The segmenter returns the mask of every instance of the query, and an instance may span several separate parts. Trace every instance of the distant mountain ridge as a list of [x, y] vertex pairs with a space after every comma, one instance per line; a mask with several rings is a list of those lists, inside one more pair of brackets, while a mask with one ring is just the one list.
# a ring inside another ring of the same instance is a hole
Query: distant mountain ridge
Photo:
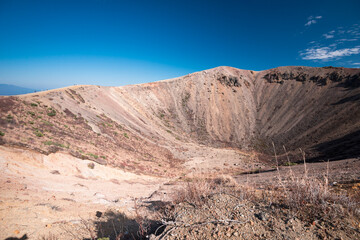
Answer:
[[34, 89], [26, 88], [14, 85], [6, 84], [0, 84], [0, 95], [5, 96], [15, 95], [19, 95], [23, 94], [32, 93], [39, 90]]

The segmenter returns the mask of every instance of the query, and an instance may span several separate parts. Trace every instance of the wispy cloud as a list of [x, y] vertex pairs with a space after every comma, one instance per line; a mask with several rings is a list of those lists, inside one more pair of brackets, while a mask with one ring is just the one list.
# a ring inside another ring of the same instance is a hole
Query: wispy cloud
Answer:
[[305, 26], [309, 26], [316, 23], [318, 21], [314, 20], [309, 20], [305, 25]]
[[[321, 61], [337, 61], [345, 57], [354, 56], [350, 59], [358, 59], [360, 56], [360, 46], [358, 42], [360, 38], [360, 24], [355, 24], [348, 27], [339, 27], [333, 30], [327, 32], [320, 35], [318, 40], [309, 42], [307, 48], [299, 52], [300, 57], [304, 60]], [[308, 21], [316, 19], [314, 16], [313, 18]], [[354, 61], [358, 63], [358, 60]]]
[[328, 34], [323, 34], [323, 36], [327, 39], [335, 38], [334, 37], [334, 35]]
[[360, 62], [352, 62], [354, 63], [349, 63], [355, 68], [360, 68]]
[[308, 20], [305, 24], [305, 26], [309, 26], [318, 22], [316, 21], [322, 18], [322, 16], [311, 16], [306, 20]]
[[305, 51], [300, 53], [300, 54], [304, 60], [325, 60], [347, 56], [358, 54], [360, 53], [360, 46], [356, 46], [358, 47], [350, 48], [336, 49], [332, 49], [329, 47], [311, 48], [305, 49]]
[[335, 41], [340, 42], [350, 42], [357, 41], [359, 40], [355, 38], [349, 39], [341, 38], [343, 39], [338, 39]]
[[326, 37], [324, 38], [329, 39], [334, 38], [335, 30], [333, 30], [327, 33], [323, 34], [323, 37]]

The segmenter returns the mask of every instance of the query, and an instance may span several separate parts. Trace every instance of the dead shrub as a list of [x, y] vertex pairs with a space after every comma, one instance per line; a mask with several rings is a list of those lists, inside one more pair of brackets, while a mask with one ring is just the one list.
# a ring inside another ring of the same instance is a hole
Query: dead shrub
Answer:
[[50, 233], [46, 236], [42, 236], [38, 239], [41, 240], [58, 240], [59, 238], [55, 235], [51, 233]]
[[281, 176], [278, 169], [278, 180], [269, 185], [267, 189], [257, 189], [255, 186], [248, 183], [244, 185], [239, 185], [233, 177], [227, 175], [207, 177], [203, 175], [189, 178], [182, 188], [178, 189], [173, 195], [173, 201], [175, 204], [185, 202], [195, 207], [200, 207], [208, 201], [209, 197], [218, 194], [227, 194], [235, 197], [242, 201], [245, 200], [255, 202], [261, 201], [268, 205], [272, 205], [285, 206], [291, 209], [294, 213], [298, 213], [304, 216], [309, 216], [324, 215], [343, 216], [347, 214], [358, 214], [358, 210], [359, 202], [345, 194], [340, 194], [330, 189], [328, 177], [328, 172], [321, 177], [308, 176], [306, 161], [304, 164], [304, 173], [300, 175], [295, 175], [291, 168], [286, 176]]
[[178, 203], [185, 202], [191, 205], [198, 207], [202, 205], [207, 201], [210, 196], [218, 194], [226, 194], [231, 195], [241, 200], [247, 200], [255, 198], [255, 188], [250, 185], [244, 185], [240, 186], [233, 177], [227, 175], [217, 176], [219, 177], [208, 178], [203, 176], [197, 177], [192, 178], [187, 181], [182, 188], [178, 189], [173, 195], [173, 201], [175, 204]]
[[274, 192], [278, 199], [284, 203], [290, 208], [297, 212], [302, 211], [302, 212], [311, 211], [311, 214], [330, 214], [334, 215], [338, 214], [342, 215], [347, 213], [348, 214], [356, 213], [356, 207], [360, 205], [356, 200], [345, 194], [340, 194], [330, 190], [327, 175], [321, 178], [301, 176], [295, 176], [291, 181], [283, 181], [281, 185], [286, 188], [282, 191]]
[[93, 163], [89, 163], [87, 164], [88, 168], [93, 169], [95, 168], [95, 164]]
[[174, 203], [186, 202], [192, 205], [199, 206], [203, 204], [204, 203], [204, 199], [212, 193], [215, 192], [216, 188], [213, 182], [206, 179], [200, 178], [202, 179], [194, 179], [190, 182], [187, 182], [185, 186], [174, 193], [173, 198]]
[[[356, 214], [359, 204], [356, 200], [345, 194], [340, 194], [333, 191], [329, 188], [329, 167], [327, 167], [327, 171], [322, 177], [310, 176], [308, 174], [305, 152], [300, 149], [300, 153], [302, 154], [304, 170], [303, 175], [296, 176], [290, 167], [287, 176], [281, 176], [279, 169], [277, 166], [278, 178], [278, 184], [274, 184], [278, 190], [271, 192], [272, 198], [280, 202], [285, 204], [290, 208], [296, 212], [302, 211], [306, 213], [307, 211], [310, 215], [323, 214], [338, 214], [342, 215], [346, 213], [349, 214]], [[277, 163], [277, 157], [275, 151], [275, 158]], [[289, 157], [288, 162], [290, 163]], [[285, 146], [284, 149], [286, 153]]]
[[220, 177], [216, 177], [213, 179], [212, 179], [216, 185], [230, 187], [237, 187], [239, 186], [235, 179], [231, 176], [229, 175], [221, 175]]
[[142, 239], [146, 236], [149, 231], [151, 227], [151, 223], [149, 219], [146, 216], [146, 214], [141, 212], [140, 209], [140, 208], [137, 202], [139, 200], [135, 199], [134, 201], [135, 217], [134, 219], [138, 225], [138, 227], [137, 236], [141, 239]]

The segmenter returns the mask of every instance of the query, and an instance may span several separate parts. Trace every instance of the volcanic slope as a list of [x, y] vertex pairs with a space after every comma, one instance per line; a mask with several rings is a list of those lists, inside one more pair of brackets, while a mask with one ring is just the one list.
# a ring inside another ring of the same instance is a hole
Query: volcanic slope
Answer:
[[[360, 69], [354, 69], [327, 67], [322, 68], [300, 67], [282, 67], [258, 72], [227, 67], [218, 67], [177, 78], [150, 83], [117, 87], [87, 86], [76, 86], [14, 97], [0, 97], [0, 119], [1, 143], [10, 146], [26, 147], [47, 154], [59, 151], [68, 152], [78, 158], [88, 159], [138, 173], [172, 176], [178, 174], [185, 162], [196, 159], [200, 153], [204, 165], [211, 154], [215, 155], [218, 148], [237, 149], [237, 153], [243, 156], [252, 156], [252, 152], [272, 155], [272, 141], [279, 150], [284, 144], [290, 153], [302, 148], [307, 153], [309, 160], [330, 159], [339, 159], [360, 156]], [[201, 147], [211, 150], [199, 153]], [[166, 171], [173, 168], [177, 171]]]

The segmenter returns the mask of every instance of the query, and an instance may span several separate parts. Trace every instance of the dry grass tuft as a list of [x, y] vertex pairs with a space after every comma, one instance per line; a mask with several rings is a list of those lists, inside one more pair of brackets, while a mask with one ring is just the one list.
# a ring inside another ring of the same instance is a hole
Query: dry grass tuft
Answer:
[[[287, 206], [295, 211], [300, 211], [304, 212], [312, 210], [312, 214], [341, 214], [339, 215], [348, 214], [356, 214], [356, 209], [359, 204], [357, 201], [348, 195], [343, 193], [337, 193], [330, 188], [327, 174], [322, 177], [309, 177], [305, 174], [302, 176], [292, 176], [289, 173], [288, 180], [281, 180], [280, 184], [282, 191], [277, 191], [273, 192], [274, 197]], [[307, 166], [304, 163], [304, 168]]]
[[38, 239], [43, 240], [58, 240], [59, 238], [55, 235], [51, 233], [50, 233], [46, 236], [42, 236]]
[[209, 179], [201, 178], [197, 178], [190, 181], [192, 182], [187, 182], [185, 186], [177, 191], [173, 194], [173, 200], [175, 203], [186, 202], [192, 205], [199, 206], [204, 203], [205, 198], [216, 191], [216, 187], [213, 182], [208, 180]]
[[[290, 166], [287, 176], [281, 176], [277, 166], [278, 178], [278, 184], [276, 187], [283, 190], [272, 192], [273, 197], [295, 211], [309, 212], [310, 210], [312, 215], [319, 214], [341, 214], [339, 215], [348, 214], [357, 214], [357, 207], [360, 203], [348, 195], [336, 193], [330, 189], [328, 175], [329, 177], [329, 165], [327, 165], [327, 171], [321, 177], [311, 176], [308, 175], [305, 152], [300, 149], [303, 160], [304, 171], [303, 175], [296, 176]], [[277, 162], [277, 157], [275, 152], [275, 158]], [[288, 163], [290, 163], [289, 156], [288, 158]], [[284, 147], [285, 153], [287, 149]]]
[[173, 195], [173, 201], [175, 204], [178, 203], [185, 202], [191, 205], [196, 206], [200, 206], [205, 203], [210, 196], [217, 194], [227, 194], [232, 195], [242, 200], [247, 199], [253, 199], [255, 195], [255, 188], [249, 185], [240, 186], [232, 176], [226, 175], [222, 175], [217, 177], [209, 178], [204, 176], [198, 176], [186, 182], [184, 186], [176, 191]]

